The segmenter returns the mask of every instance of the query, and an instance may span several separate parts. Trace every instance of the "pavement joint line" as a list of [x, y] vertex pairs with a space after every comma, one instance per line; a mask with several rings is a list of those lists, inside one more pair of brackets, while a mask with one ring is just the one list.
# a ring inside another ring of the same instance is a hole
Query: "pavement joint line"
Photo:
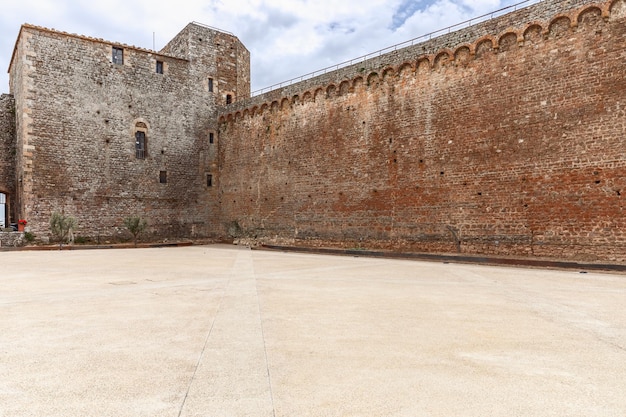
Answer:
[[264, 353], [266, 366], [269, 390], [272, 407], [272, 415], [276, 417], [276, 410], [274, 402], [274, 397], [272, 387], [272, 382], [267, 350], [264, 327], [263, 324], [263, 318], [261, 306], [261, 298], [259, 294], [258, 281], [255, 273], [254, 272], [254, 260], [252, 257], [251, 251], [249, 255], [252, 269], [252, 274], [255, 284], [256, 293], [257, 299], [257, 305], [259, 313], [259, 320], [262, 338], [263, 340]]
[[223, 290], [218, 307], [215, 313], [211, 322], [211, 325], [208, 331], [201, 351], [194, 369], [194, 371], [188, 385], [182, 402], [179, 410], [178, 417], [181, 417], [185, 404], [194, 381], [198, 370], [204, 356], [205, 351], [217, 318], [219, 314], [222, 304], [233, 276], [235, 273], [234, 269], [228, 276], [228, 280]]

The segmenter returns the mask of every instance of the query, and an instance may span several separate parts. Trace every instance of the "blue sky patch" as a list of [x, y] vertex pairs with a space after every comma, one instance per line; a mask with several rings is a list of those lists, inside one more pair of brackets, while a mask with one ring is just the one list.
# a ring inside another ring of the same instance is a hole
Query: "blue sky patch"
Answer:
[[403, 0], [403, 1], [396, 10], [393, 15], [391, 24], [390, 29], [394, 31], [404, 25], [405, 22], [419, 10], [422, 5], [422, 1], [408, 0]]

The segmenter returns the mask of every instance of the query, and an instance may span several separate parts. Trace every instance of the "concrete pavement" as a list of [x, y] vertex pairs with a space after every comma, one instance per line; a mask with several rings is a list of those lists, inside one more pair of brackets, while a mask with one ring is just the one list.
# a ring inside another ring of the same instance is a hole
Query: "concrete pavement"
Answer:
[[625, 275], [497, 267], [256, 251], [240, 247], [215, 245], [174, 248], [33, 252], [0, 252], [0, 416], [272, 416], [626, 416], [626, 280]]

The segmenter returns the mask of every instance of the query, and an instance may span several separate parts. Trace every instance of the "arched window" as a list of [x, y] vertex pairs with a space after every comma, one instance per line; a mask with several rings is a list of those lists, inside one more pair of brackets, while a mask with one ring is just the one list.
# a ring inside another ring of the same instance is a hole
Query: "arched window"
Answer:
[[142, 122], [137, 122], [135, 126], [135, 153], [137, 159], [145, 159], [147, 156], [147, 125]]

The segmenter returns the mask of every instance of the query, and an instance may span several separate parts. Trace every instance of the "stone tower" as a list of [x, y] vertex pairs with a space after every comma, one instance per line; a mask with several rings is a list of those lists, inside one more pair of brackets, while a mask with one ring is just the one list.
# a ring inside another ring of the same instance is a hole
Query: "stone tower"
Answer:
[[192, 22], [159, 52], [24, 24], [18, 36], [9, 71], [11, 92], [14, 97], [16, 118], [15, 202], [17, 215], [28, 220], [31, 230], [38, 236], [47, 236], [49, 218], [55, 210], [77, 217], [79, 227], [76, 234], [105, 240], [118, 237], [124, 232], [123, 218], [138, 214], [148, 220], [153, 238], [182, 236], [205, 237], [217, 235], [219, 208], [216, 197], [217, 171], [216, 107], [249, 96], [249, 52], [234, 35]]

